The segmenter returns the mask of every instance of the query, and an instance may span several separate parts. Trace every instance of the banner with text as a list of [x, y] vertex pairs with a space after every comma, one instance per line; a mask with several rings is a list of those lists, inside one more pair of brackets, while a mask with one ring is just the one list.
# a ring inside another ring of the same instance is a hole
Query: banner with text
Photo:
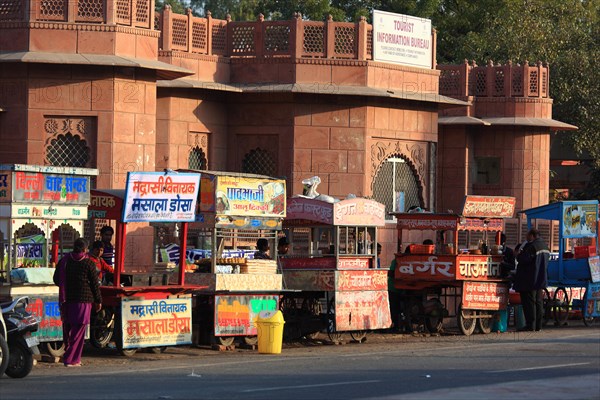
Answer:
[[121, 302], [123, 342], [123, 349], [133, 348], [154, 347], [192, 344], [192, 304], [191, 295], [179, 298], [156, 300], [141, 300], [125, 298]]
[[123, 222], [192, 222], [195, 218], [196, 203], [199, 189], [199, 174], [187, 173], [170, 174], [151, 172], [128, 172], [125, 202], [123, 209]]
[[398, 14], [376, 10], [373, 10], [373, 60], [378, 61], [389, 62], [429, 69], [433, 68], [433, 50], [431, 20], [406, 15]]

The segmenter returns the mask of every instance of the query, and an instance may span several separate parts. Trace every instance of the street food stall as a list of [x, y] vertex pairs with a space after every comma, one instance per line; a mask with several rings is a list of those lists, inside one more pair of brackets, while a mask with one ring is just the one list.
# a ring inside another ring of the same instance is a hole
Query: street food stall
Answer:
[[53, 281], [54, 267], [61, 256], [71, 250], [74, 240], [84, 234], [84, 222], [87, 218], [87, 210], [90, 199], [90, 178], [99, 174], [96, 169], [9, 164], [0, 166], [0, 300], [7, 301], [26, 294], [30, 299], [28, 310], [41, 320], [38, 331], [33, 333], [49, 352], [54, 355], [62, 355], [62, 325], [58, 304], [58, 288]]
[[[599, 206], [598, 200], [589, 200], [585, 201], [561, 201], [522, 211], [527, 217], [528, 228], [532, 227], [535, 220], [558, 221], [558, 253], [552, 253], [548, 268], [548, 288], [554, 288], [551, 299], [551, 291], [545, 290], [546, 317], [552, 316], [558, 325], [562, 325], [568, 318], [570, 308], [579, 308], [583, 315], [583, 320], [586, 325], [591, 325], [595, 318], [600, 317], [600, 257], [598, 256]], [[576, 288], [586, 289], [581, 299], [574, 299], [568, 295]]]
[[[194, 292], [194, 318], [200, 341], [229, 346], [233, 344], [236, 338], [241, 338], [248, 346], [257, 344], [257, 328], [255, 321], [261, 311], [278, 309], [280, 293], [282, 289], [282, 276], [277, 270], [277, 240], [285, 214], [286, 189], [285, 181], [262, 175], [212, 171], [201, 171], [199, 198], [195, 221], [190, 224], [185, 255], [186, 281], [205, 287]], [[163, 262], [179, 262], [181, 251], [172, 242], [177, 232], [171, 224], [152, 224], [155, 228], [155, 241], [157, 250]], [[269, 244], [271, 259], [254, 259], [256, 241], [260, 238], [266, 239]]]
[[[394, 287], [406, 291], [400, 308], [409, 322], [417, 324], [423, 322], [428, 331], [437, 332], [442, 329], [444, 317], [449, 316], [448, 308], [454, 308], [459, 328], [464, 335], [472, 335], [477, 325], [482, 333], [490, 333], [495, 312], [506, 309], [509, 297], [509, 286], [507, 280], [502, 278], [500, 266], [503, 258], [499, 248], [499, 235], [503, 229], [503, 218], [512, 218], [515, 210], [515, 201], [514, 197], [466, 196], [462, 214], [416, 213], [394, 213], [397, 221], [399, 248], [403, 249], [406, 244], [401, 241], [412, 231], [428, 231], [435, 234], [437, 244], [409, 244], [407, 251], [395, 255]], [[467, 241], [459, 249], [459, 235], [462, 231]], [[477, 244], [471, 242], [469, 233], [481, 232], [471, 236], [479, 238]]]
[[288, 200], [287, 217], [283, 225], [293, 246], [288, 255], [279, 258], [286, 288], [297, 292], [284, 294], [282, 310], [286, 319], [285, 335], [292, 338], [304, 336], [316, 338], [320, 331], [326, 331], [331, 342], [341, 342], [343, 332], [349, 332], [353, 339], [360, 341], [365, 338], [368, 330], [390, 328], [391, 322], [387, 286], [387, 270], [377, 269], [377, 228], [385, 225], [385, 206], [375, 201], [362, 198], [354, 198], [332, 203], [312, 198], [295, 197]]
[[93, 190], [89, 212], [90, 219], [116, 220], [114, 283], [109, 286], [101, 286], [104, 312], [91, 327], [91, 339], [101, 345], [106, 345], [113, 337], [118, 350], [124, 355], [133, 355], [138, 348], [150, 348], [156, 351], [162, 351], [168, 346], [192, 344], [192, 303], [191, 292], [201, 286], [185, 284], [185, 264], [171, 274], [177, 276], [167, 283], [165, 264], [154, 265], [163, 274], [155, 272], [124, 274], [127, 222], [167, 222], [176, 224], [181, 232], [181, 252], [185, 254], [188, 223], [195, 219], [195, 210], [199, 189], [199, 175], [186, 173], [128, 172], [126, 190]]

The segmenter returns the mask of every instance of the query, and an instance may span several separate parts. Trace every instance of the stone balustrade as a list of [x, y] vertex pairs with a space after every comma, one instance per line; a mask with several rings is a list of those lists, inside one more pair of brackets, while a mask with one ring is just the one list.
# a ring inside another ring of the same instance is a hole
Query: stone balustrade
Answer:
[[0, 23], [15, 22], [77, 23], [119, 25], [141, 28], [152, 29], [154, 18], [154, 0], [1, 0], [0, 5]]
[[364, 60], [372, 59], [372, 28], [363, 17], [358, 23], [334, 22], [330, 16], [325, 22], [305, 21], [297, 14], [294, 19], [286, 21], [265, 21], [261, 14], [257, 21], [247, 22], [213, 19], [209, 12], [206, 18], [194, 17], [189, 9], [186, 15], [176, 14], [167, 6], [162, 12], [157, 14], [155, 27], [162, 32], [160, 44], [162, 51], [179, 51], [199, 54], [235, 57], [298, 57]]
[[549, 98], [549, 67], [539, 62], [535, 65], [529, 65], [528, 60], [521, 65], [510, 62], [504, 65], [495, 65], [490, 61], [486, 66], [477, 66], [475, 62], [469, 63], [465, 60], [464, 64], [458, 65], [438, 65], [437, 68], [440, 72], [440, 94], [459, 98], [471, 96], [486, 97], [518, 97]]

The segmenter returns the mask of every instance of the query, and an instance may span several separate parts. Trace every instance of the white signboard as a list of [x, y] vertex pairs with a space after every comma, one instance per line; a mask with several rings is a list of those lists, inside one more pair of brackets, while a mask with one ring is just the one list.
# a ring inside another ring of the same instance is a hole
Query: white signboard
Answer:
[[190, 222], [194, 221], [199, 184], [200, 174], [190, 173], [172, 173], [168, 174], [156, 172], [128, 172], [125, 203], [123, 209], [123, 222]]
[[122, 320], [123, 348], [159, 347], [173, 345], [183, 345], [192, 343], [191, 296], [184, 296], [177, 298], [154, 300], [139, 300], [124, 298], [121, 304]]
[[373, 57], [375, 61], [389, 62], [430, 69], [433, 68], [433, 50], [431, 20], [405, 15], [373, 10]]

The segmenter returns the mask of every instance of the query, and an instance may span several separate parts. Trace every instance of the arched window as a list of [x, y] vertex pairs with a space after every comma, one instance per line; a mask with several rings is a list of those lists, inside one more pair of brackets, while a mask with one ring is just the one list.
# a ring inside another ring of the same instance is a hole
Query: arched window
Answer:
[[44, 123], [44, 127], [46, 135], [45, 158], [45, 164], [48, 165], [66, 167], [91, 167], [94, 161], [93, 154], [88, 142], [89, 138], [93, 141], [96, 124], [94, 118], [88, 117], [48, 117]]
[[207, 170], [207, 159], [205, 154], [202, 148], [196, 146], [191, 149], [188, 158], [188, 168], [196, 170]]
[[[387, 213], [394, 212], [403, 212], [414, 206], [423, 207], [423, 200], [422, 189], [419, 184], [418, 175], [412, 166], [401, 156], [392, 156], [383, 161], [373, 181], [373, 199], [385, 205], [386, 207], [386, 219], [394, 219]], [[403, 197], [403, 209], [399, 209], [402, 202]]]
[[256, 148], [247, 153], [244, 158], [242, 162], [242, 172], [247, 173], [257, 174], [271, 176], [276, 176], [276, 165], [273, 159], [268, 151], [258, 148]]
[[53, 166], [84, 167], [88, 166], [90, 159], [90, 150], [85, 140], [76, 135], [72, 135], [70, 132], [66, 134], [60, 134], [50, 140], [46, 150], [46, 160], [48, 164]]

